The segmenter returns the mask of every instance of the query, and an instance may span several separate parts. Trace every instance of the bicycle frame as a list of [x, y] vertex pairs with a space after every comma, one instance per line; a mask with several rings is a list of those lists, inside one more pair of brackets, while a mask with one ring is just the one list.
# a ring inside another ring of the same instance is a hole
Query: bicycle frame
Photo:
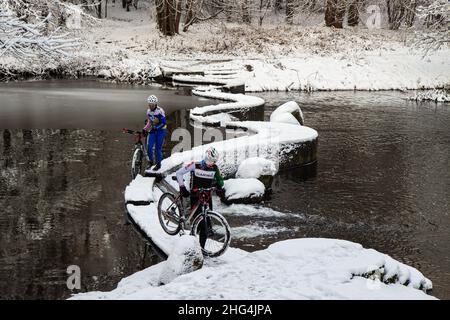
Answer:
[[142, 132], [138, 131], [135, 131], [125, 128], [124, 127], [122, 131], [125, 133], [132, 134], [135, 136], [135, 148], [133, 149], [141, 148], [143, 152], [147, 159], [148, 160], [147, 148], [146, 143], [144, 143], [142, 142], [143, 138], [143, 136]]
[[186, 210], [184, 206], [183, 198], [179, 192], [175, 199], [174, 203], [179, 202], [181, 205], [182, 215], [180, 223], [182, 224], [182, 232], [184, 232], [185, 226], [185, 222], [187, 221], [191, 223], [194, 215], [200, 206], [203, 206], [202, 214], [206, 214], [209, 208], [209, 202], [211, 198], [211, 193], [216, 188], [213, 187], [209, 188], [200, 188], [194, 191], [199, 194], [199, 199], [195, 205], [188, 211], [188, 216], [186, 220]]

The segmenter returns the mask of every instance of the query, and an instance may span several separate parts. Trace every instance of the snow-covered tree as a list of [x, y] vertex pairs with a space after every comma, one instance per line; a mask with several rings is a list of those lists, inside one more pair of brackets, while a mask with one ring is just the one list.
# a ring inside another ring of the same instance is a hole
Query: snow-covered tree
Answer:
[[66, 21], [70, 15], [75, 14], [87, 16], [92, 20], [93, 18], [83, 13], [80, 8], [74, 5], [56, 0], [52, 1], [48, 0], [0, 0], [0, 56], [5, 56], [9, 55], [26, 59], [35, 59], [43, 56], [52, 57], [67, 55], [66, 50], [79, 44], [77, 40], [72, 38], [69, 34], [63, 32], [61, 28], [66, 26]]
[[418, 39], [417, 44], [427, 52], [431, 50], [437, 50], [444, 46], [450, 45], [450, 2], [447, 0], [434, 0], [427, 5], [422, 5], [417, 8], [418, 17], [424, 24], [428, 28], [428, 32], [418, 32]]

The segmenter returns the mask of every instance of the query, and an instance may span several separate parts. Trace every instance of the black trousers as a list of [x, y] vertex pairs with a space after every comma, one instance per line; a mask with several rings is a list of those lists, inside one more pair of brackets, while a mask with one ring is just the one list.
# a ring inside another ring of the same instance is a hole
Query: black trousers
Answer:
[[[207, 232], [211, 227], [211, 219], [208, 217], [205, 222], [205, 219], [201, 222], [199, 226], [200, 230], [199, 235], [199, 241], [202, 248], [204, 248], [207, 238]], [[191, 196], [190, 199], [191, 209], [196, 205], [199, 200], [200, 199], [196, 196]], [[200, 205], [195, 212], [192, 221], [199, 215], [202, 214], [202, 206]], [[211, 211], [212, 209], [212, 197], [209, 203], [209, 207]]]

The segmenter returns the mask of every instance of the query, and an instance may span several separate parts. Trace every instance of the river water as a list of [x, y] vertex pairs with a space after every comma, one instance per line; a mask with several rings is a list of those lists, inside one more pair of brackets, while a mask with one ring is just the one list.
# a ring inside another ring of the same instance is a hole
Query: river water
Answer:
[[[189, 96], [188, 90], [111, 84], [88, 81], [31, 82], [0, 85], [0, 129], [0, 203], [2, 208], [0, 216], [0, 298], [67, 298], [71, 292], [66, 285], [68, 265], [79, 265], [82, 273], [82, 290], [112, 290], [120, 279], [160, 260], [130, 225], [124, 225], [123, 190], [130, 180], [128, 166], [134, 141], [120, 132], [121, 127], [141, 128], [145, 112], [145, 97], [151, 92], [158, 95], [169, 116], [169, 128], [187, 125], [187, 112], [177, 110], [210, 103], [210, 101]], [[396, 92], [321, 92], [312, 94], [294, 93], [259, 93], [267, 102], [263, 115], [267, 119], [274, 107], [288, 100], [296, 100], [302, 106], [307, 125], [319, 131], [318, 161], [316, 167], [282, 172], [275, 178], [272, 197], [263, 205], [289, 214], [283, 217], [227, 216], [233, 228], [249, 225], [276, 231], [262, 236], [235, 238], [233, 245], [255, 251], [281, 239], [296, 237], [330, 237], [354, 241], [388, 254], [401, 261], [416, 267], [432, 280], [435, 288], [433, 294], [440, 298], [450, 298], [450, 106], [431, 103], [415, 103], [404, 100], [407, 94]]]

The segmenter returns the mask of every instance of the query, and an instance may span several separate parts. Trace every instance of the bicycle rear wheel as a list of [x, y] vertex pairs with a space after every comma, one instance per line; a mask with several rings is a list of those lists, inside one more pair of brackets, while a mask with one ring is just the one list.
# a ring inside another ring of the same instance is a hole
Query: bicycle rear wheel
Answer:
[[[226, 251], [229, 246], [231, 238], [230, 233], [230, 228], [226, 220], [221, 214], [211, 211], [207, 211], [206, 217], [202, 214], [198, 215], [193, 222], [191, 233], [199, 239], [202, 249], [203, 255], [211, 257], [216, 257], [222, 255]], [[201, 240], [203, 240], [203, 245]]]
[[181, 214], [182, 212], [179, 204], [176, 200], [173, 194], [169, 193], [164, 193], [160, 198], [158, 204], [158, 216], [161, 226], [165, 232], [171, 235], [177, 235], [181, 228]]
[[141, 149], [140, 148], [136, 148], [133, 153], [132, 161], [131, 166], [131, 173], [132, 179], [135, 179], [136, 176], [141, 173], [142, 167], [143, 153]]

